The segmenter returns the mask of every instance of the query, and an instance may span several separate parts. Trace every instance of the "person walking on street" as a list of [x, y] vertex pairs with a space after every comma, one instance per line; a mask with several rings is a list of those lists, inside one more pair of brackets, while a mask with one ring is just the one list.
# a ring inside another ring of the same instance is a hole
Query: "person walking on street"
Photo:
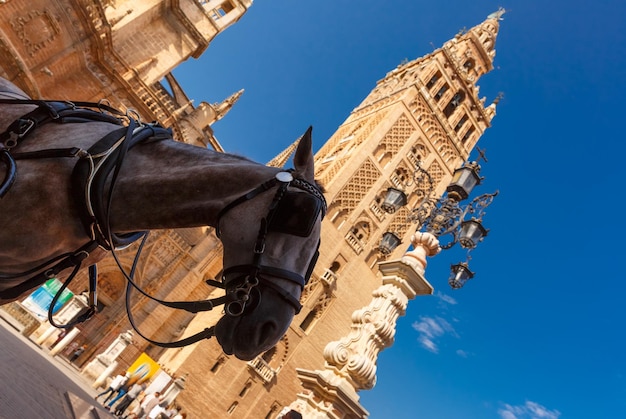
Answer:
[[127, 374], [123, 383], [117, 391], [117, 395], [110, 401], [108, 405], [106, 405], [107, 410], [111, 410], [112, 406], [129, 391], [130, 385], [128, 381], [129, 381], [129, 375]]
[[81, 355], [83, 354], [83, 353], [86, 349], [86, 345], [82, 345], [73, 353], [69, 361], [72, 363]]
[[125, 396], [119, 404], [115, 408], [113, 413], [117, 416], [121, 416], [125, 411], [128, 407], [138, 396], [145, 388], [145, 384], [140, 384], [138, 383], [133, 385]]
[[123, 375], [117, 375], [111, 382], [106, 390], [95, 397], [96, 401], [100, 397], [108, 393], [108, 397], [101, 403], [106, 404], [108, 400], [112, 397], [125, 382], [127, 377]]
[[160, 402], [160, 392], [157, 391], [152, 394], [147, 395], [142, 401], [140, 410], [137, 416], [139, 418], [145, 418], [150, 411]]
[[168, 406], [168, 402], [166, 401], [160, 401], [160, 403], [153, 407], [148, 414], [146, 418], [149, 419], [160, 419], [164, 417], [168, 418], [170, 417], [167, 411], [166, 407]]

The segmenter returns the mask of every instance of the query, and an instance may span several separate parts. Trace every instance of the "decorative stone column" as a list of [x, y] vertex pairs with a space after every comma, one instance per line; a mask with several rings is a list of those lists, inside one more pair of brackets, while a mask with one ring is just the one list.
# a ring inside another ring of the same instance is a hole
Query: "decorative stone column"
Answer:
[[78, 328], [72, 328], [66, 335], [50, 352], [50, 355], [53, 356], [57, 355], [60, 352], [81, 332]]
[[98, 355], [83, 369], [82, 373], [87, 376], [96, 380], [92, 385], [94, 388], [98, 388], [106, 379], [116, 367], [110, 368], [113, 364], [117, 365], [116, 360], [119, 355], [133, 342], [133, 335], [132, 331], [128, 330], [117, 337], [104, 352]]
[[358, 391], [372, 389], [376, 382], [377, 359], [379, 352], [393, 344], [397, 319], [405, 314], [408, 302], [418, 295], [429, 295], [433, 293], [433, 288], [424, 277], [427, 256], [432, 256], [438, 253], [440, 249], [438, 239], [430, 233], [416, 232], [411, 238], [414, 249], [406, 253], [401, 259], [380, 263], [379, 268], [383, 276], [381, 286], [372, 292], [373, 299], [368, 306], [355, 311], [352, 315], [352, 324], [350, 333], [337, 341], [331, 342], [324, 348], [325, 369], [313, 371], [301, 369], [296, 369], [305, 391], [297, 396], [297, 400], [289, 407], [301, 413], [305, 419], [331, 418], [336, 419], [345, 419], [366, 418], [369, 414], [359, 403]]
[[168, 405], [171, 405], [178, 395], [184, 390], [185, 386], [185, 377], [180, 377], [175, 379], [163, 394], [162, 398], [165, 403], [166, 401]]

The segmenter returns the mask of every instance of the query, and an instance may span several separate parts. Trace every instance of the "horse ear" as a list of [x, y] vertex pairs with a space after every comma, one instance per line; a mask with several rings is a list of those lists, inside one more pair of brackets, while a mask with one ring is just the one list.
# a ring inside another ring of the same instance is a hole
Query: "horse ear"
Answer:
[[300, 139], [294, 157], [294, 168], [308, 180], [313, 181], [314, 179], [314, 159], [312, 151], [312, 140], [311, 135], [312, 131], [312, 127], [310, 126]]

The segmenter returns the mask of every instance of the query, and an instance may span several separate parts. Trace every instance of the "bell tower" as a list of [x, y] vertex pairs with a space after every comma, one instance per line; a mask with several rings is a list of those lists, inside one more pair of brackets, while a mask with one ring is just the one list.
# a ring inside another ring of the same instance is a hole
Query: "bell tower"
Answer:
[[410, 198], [409, 208], [420, 198], [420, 186], [411, 180], [417, 162], [434, 178], [437, 193], [442, 194], [453, 172], [465, 160], [494, 117], [497, 100], [485, 107], [485, 98], [479, 98], [478, 78], [493, 69], [498, 22], [503, 10], [489, 16], [487, 20], [467, 31], [461, 32], [432, 53], [409, 62], [403, 63], [388, 73], [352, 113], [316, 155], [317, 176], [325, 187], [330, 203], [327, 230], [338, 230], [355, 253], [366, 260], [372, 268], [378, 259], [375, 249], [383, 231], [395, 231], [403, 239], [408, 238], [413, 227], [406, 224], [407, 208], [391, 216], [380, 207], [386, 188], [393, 187], [404, 190]]

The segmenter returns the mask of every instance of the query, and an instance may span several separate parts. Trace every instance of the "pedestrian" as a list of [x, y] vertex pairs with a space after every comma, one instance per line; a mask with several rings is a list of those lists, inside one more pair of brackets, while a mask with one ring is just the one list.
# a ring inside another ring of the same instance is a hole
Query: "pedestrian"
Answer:
[[135, 383], [130, 389], [120, 403], [115, 407], [114, 412], [115, 416], [121, 416], [125, 411], [128, 407], [138, 396], [145, 388], [145, 384]]
[[160, 393], [161, 392], [157, 391], [144, 397], [144, 398], [140, 406], [140, 409], [137, 415], [138, 418], [145, 418], [150, 411], [160, 402]]
[[166, 407], [168, 406], [168, 402], [163, 400], [161, 400], [159, 404], [155, 405], [149, 412], [147, 416], [147, 419], [159, 419], [166, 418], [166, 419], [170, 417], [168, 413]]
[[86, 349], [86, 345], [82, 345], [82, 346], [75, 350], [70, 359], [70, 363], [73, 363], [79, 356], [83, 354], [83, 353]]
[[130, 386], [129, 381], [129, 374], [127, 373], [124, 378], [124, 380], [122, 384], [117, 391], [117, 395], [111, 400], [107, 406], [107, 410], [111, 410], [112, 406], [129, 391]]
[[108, 393], [107, 398], [103, 402], [105, 405], [109, 399], [113, 396], [124, 383], [126, 376], [118, 374], [110, 383], [107, 389], [103, 392], [99, 394], [95, 397], [96, 401], [100, 397]]

